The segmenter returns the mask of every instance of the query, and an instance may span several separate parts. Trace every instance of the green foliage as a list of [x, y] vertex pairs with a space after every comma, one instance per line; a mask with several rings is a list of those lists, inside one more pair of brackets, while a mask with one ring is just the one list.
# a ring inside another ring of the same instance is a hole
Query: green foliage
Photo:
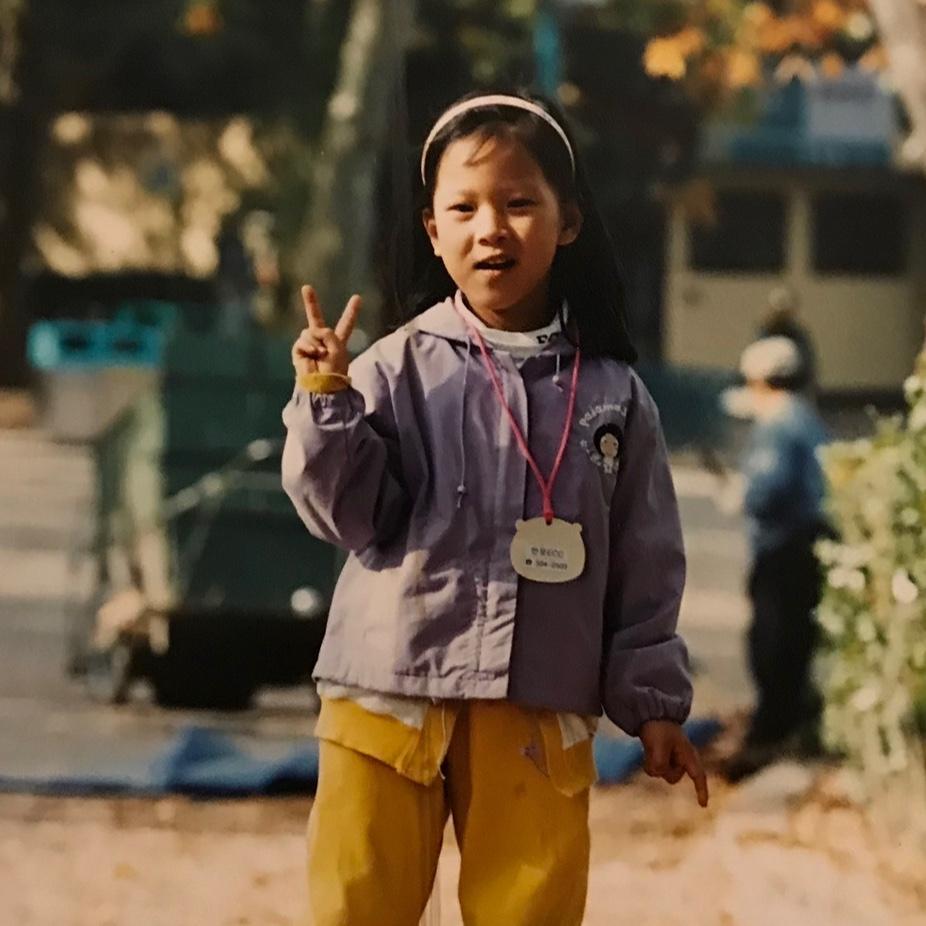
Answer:
[[[28, 73], [21, 75], [27, 92], [46, 111], [144, 111], [160, 109], [191, 118], [241, 114], [297, 116], [302, 120], [323, 110], [336, 65], [343, 27], [350, 4], [341, 2], [327, 5], [325, 12], [309, 16], [307, 0], [209, 0], [94, 0], [93, 4], [61, 0], [32, 0], [27, 4], [23, 43], [28, 50]], [[192, 14], [212, 11], [205, 19]]]
[[609, 0], [600, 6], [590, 8], [582, 14], [585, 18], [596, 22], [605, 28], [619, 28], [647, 38], [657, 35], [672, 34], [689, 25], [709, 18], [711, 27], [721, 30], [717, 37], [729, 40], [748, 0], [722, 0], [718, 2], [703, 3], [690, 0]]
[[[529, 83], [533, 72], [532, 49], [532, 31], [536, 0], [510, 0], [500, 3], [489, 0], [419, 0], [409, 84], [409, 96], [428, 95], [435, 101], [426, 108], [431, 111], [463, 92], [476, 87]], [[418, 73], [422, 75], [417, 82], [411, 78]]]
[[903, 771], [911, 760], [911, 738], [926, 732], [926, 478], [926, 353], [922, 354], [904, 387], [909, 409], [907, 415], [879, 420], [873, 438], [829, 445], [822, 458], [828, 483], [829, 509], [840, 539], [820, 542], [818, 550], [827, 579], [817, 616], [825, 638], [821, 661], [825, 698], [824, 731], [827, 741], [878, 778]]

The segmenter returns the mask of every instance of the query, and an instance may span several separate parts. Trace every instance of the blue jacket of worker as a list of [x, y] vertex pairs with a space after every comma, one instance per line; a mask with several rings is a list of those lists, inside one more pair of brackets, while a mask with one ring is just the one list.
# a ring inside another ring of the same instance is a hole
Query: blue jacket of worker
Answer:
[[801, 396], [791, 393], [781, 408], [771, 417], [756, 420], [743, 464], [743, 471], [746, 479], [744, 509], [749, 521], [749, 531], [753, 555], [758, 555], [777, 549], [796, 537], [823, 525], [825, 521], [823, 509], [824, 480], [817, 449], [829, 439], [816, 410]]

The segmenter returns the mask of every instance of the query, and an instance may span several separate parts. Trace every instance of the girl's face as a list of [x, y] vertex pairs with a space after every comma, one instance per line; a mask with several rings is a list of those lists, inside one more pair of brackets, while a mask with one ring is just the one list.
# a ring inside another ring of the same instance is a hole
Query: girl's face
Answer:
[[606, 432], [601, 438], [599, 442], [601, 454], [606, 458], [613, 459], [617, 457], [619, 452], [619, 442], [616, 436]]
[[556, 193], [527, 149], [515, 139], [467, 137], [450, 143], [439, 162], [432, 208], [425, 210], [423, 217], [426, 230], [436, 253], [474, 310], [489, 324], [514, 330], [540, 326], [549, 321], [547, 289], [550, 269], [558, 247], [572, 243], [581, 229], [581, 216], [575, 204], [561, 205]]

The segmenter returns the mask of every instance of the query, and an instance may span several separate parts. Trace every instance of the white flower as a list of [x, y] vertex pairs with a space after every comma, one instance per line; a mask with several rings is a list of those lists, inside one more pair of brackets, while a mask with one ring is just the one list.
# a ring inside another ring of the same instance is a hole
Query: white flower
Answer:
[[849, 589], [854, 592], [860, 592], [865, 589], [866, 581], [865, 573], [858, 569], [853, 569], [848, 571], [846, 578], [846, 583]]
[[843, 566], [837, 566], [829, 570], [827, 577], [827, 581], [832, 587], [837, 589], [846, 588], [854, 592], [860, 592], [866, 587], [866, 578], [864, 573], [860, 569], [854, 568], [850, 569]]
[[920, 518], [919, 512], [915, 508], [907, 507], [900, 512], [900, 520], [903, 525], [909, 527], [913, 527], [919, 522]]
[[919, 376], [913, 374], [904, 379], [903, 388], [905, 394], [910, 397], [922, 390], [923, 383]]
[[877, 638], [877, 631], [874, 623], [868, 616], [864, 616], [857, 621], [856, 630], [856, 635], [859, 640], [865, 643], [871, 642]]
[[908, 767], [908, 757], [905, 749], [901, 748], [891, 752], [888, 758], [887, 765], [889, 770], [896, 773], [902, 771]]
[[849, 571], [844, 568], [840, 566], [830, 569], [827, 575], [827, 582], [835, 589], [845, 588], [847, 584], [846, 577]]
[[908, 692], [902, 688], [896, 688], [888, 700], [885, 707], [885, 715], [894, 722], [899, 723], [902, 719], [906, 717], [911, 707], [911, 700]]
[[901, 447], [894, 445], [880, 447], [878, 456], [879, 470], [879, 475], [883, 478], [887, 476], [894, 477], [894, 472], [903, 462], [904, 453]]
[[842, 564], [848, 568], [857, 570], [862, 568], [870, 562], [874, 554], [874, 551], [870, 544], [859, 544], [855, 545], [840, 545]]
[[851, 674], [845, 662], [836, 662], [830, 667], [829, 678], [829, 685], [833, 691], [837, 691], [843, 688], [850, 680]]
[[892, 594], [896, 602], [900, 604], [911, 604], [918, 598], [919, 592], [917, 585], [911, 579], [908, 573], [903, 569], [897, 569], [893, 575], [891, 585]]
[[880, 693], [876, 685], [870, 683], [857, 691], [852, 697], [850, 702], [853, 709], [860, 713], [865, 712], [869, 710], [879, 703], [880, 697]]
[[842, 633], [845, 627], [845, 622], [841, 615], [829, 608], [822, 608], [818, 611], [817, 618], [819, 623], [831, 636], [837, 636]]
[[908, 426], [911, 430], [916, 431], [926, 429], [926, 405], [922, 404], [916, 404], [911, 411], [908, 420]]
[[870, 522], [879, 522], [886, 510], [885, 503], [877, 496], [871, 496], [862, 502], [862, 511], [866, 519]]

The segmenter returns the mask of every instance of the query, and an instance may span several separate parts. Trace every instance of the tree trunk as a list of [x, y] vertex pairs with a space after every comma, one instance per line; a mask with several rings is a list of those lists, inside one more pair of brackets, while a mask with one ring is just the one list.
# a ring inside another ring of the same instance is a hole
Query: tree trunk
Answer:
[[329, 320], [336, 320], [351, 293], [360, 292], [366, 298], [360, 326], [373, 337], [379, 333], [381, 302], [373, 283], [372, 260], [378, 160], [387, 139], [392, 91], [413, 23], [413, 0], [355, 0], [341, 54], [338, 75], [329, 104], [315, 157], [309, 206], [303, 228], [289, 262], [296, 282], [310, 282], [320, 294], [321, 304]]
[[35, 202], [35, 190], [38, 177], [38, 166], [50, 119], [43, 87], [43, 79], [35, 20], [29, 7], [25, 7], [19, 21], [20, 50], [15, 70], [15, 97], [2, 114], [0, 148], [4, 155], [0, 163], [0, 297], [0, 385], [23, 385], [29, 375], [25, 357], [25, 340], [29, 321], [23, 313], [21, 295], [21, 261], [29, 245]]
[[919, 0], [870, 0], [871, 8], [876, 18], [889, 61], [890, 72], [909, 115], [912, 125], [912, 131], [904, 146], [902, 153], [903, 160], [926, 171], [926, 6]]
[[15, 71], [19, 41], [19, 24], [25, 0], [0, 0], [0, 105], [8, 105], [13, 99], [15, 95]]

